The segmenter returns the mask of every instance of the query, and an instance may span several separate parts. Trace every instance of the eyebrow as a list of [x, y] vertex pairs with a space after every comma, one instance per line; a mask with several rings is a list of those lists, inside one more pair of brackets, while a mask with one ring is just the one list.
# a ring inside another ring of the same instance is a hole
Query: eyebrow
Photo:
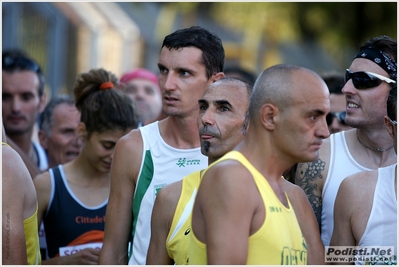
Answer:
[[313, 110], [309, 112], [319, 115], [323, 115], [328, 113], [327, 111], [327, 113], [319, 109], [315, 109], [317, 110]]
[[[212, 102], [216, 104], [214, 105], [220, 106], [225, 105], [231, 107], [233, 106], [226, 100], [216, 100]], [[199, 99], [198, 102], [200, 104], [208, 104], [208, 101], [204, 99]]]
[[159, 69], [161, 68], [165, 68], [166, 70], [166, 68], [163, 64], [159, 63], [157, 64]]
[[199, 99], [198, 102], [198, 104], [209, 104], [207, 103], [209, 102], [204, 99]]
[[213, 102], [217, 104], [215, 105], [220, 105], [218, 106], [222, 105], [226, 105], [232, 107], [232, 105], [226, 100], [217, 100]]

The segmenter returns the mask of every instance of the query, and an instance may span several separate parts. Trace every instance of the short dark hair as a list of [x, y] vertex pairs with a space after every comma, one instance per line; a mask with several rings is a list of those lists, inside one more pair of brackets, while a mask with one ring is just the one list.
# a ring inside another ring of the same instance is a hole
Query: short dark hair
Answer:
[[42, 96], [44, 92], [45, 79], [41, 69], [37, 62], [31, 58], [27, 56], [25, 52], [19, 49], [11, 49], [7, 50], [4, 50], [2, 54], [2, 69], [3, 71], [11, 73], [19, 71], [26, 71], [26, 70], [34, 72], [38, 75], [39, 81], [39, 85], [38, 92], [39, 96]]
[[335, 72], [333, 73], [328, 73], [321, 75], [322, 78], [326, 84], [329, 90], [330, 94], [343, 94], [342, 91], [343, 86], [344, 88], [345, 83], [344, 76], [341, 74]]
[[239, 74], [242, 78], [243, 79], [247, 81], [253, 85], [255, 83], [257, 76], [256, 78], [256, 74], [246, 69], [239, 66], [231, 65], [225, 67], [224, 72], [226, 76], [229, 76], [229, 73], [235, 73]]
[[395, 84], [391, 89], [388, 96], [387, 103], [387, 116], [392, 120], [396, 121], [397, 119], [397, 85]]
[[41, 114], [40, 113], [39, 129], [44, 131], [44, 132], [47, 137], [51, 135], [51, 130], [54, 124], [54, 109], [58, 106], [62, 104], [66, 104], [71, 106], [75, 106], [75, 103], [73, 97], [69, 95], [61, 94], [63, 95], [58, 95], [52, 98], [47, 104], [45, 108]]
[[224, 62], [225, 54], [221, 39], [216, 35], [210, 32], [206, 29], [199, 26], [191, 26], [193, 27], [178, 30], [172, 33], [165, 37], [163, 42], [161, 48], [165, 47], [169, 49], [177, 49], [187, 47], [196, 47], [202, 51], [202, 62], [206, 69], [206, 74], [208, 79], [213, 75], [219, 72], [223, 71]]

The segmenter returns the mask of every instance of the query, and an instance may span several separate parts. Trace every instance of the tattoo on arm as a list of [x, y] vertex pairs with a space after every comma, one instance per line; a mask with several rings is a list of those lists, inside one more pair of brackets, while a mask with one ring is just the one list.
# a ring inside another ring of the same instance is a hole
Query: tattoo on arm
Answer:
[[322, 200], [322, 188], [321, 186], [323, 177], [322, 172], [325, 168], [326, 163], [318, 158], [315, 162], [302, 163], [298, 164], [295, 181], [297, 185], [301, 187], [306, 194], [315, 214], [319, 226], [319, 230], [321, 230], [321, 222]]

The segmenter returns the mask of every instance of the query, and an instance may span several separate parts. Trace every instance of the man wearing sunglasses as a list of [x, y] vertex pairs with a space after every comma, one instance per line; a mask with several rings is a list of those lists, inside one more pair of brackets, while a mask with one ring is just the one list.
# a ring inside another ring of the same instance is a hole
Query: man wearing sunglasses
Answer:
[[345, 76], [345, 85], [342, 90], [346, 97], [346, 114], [345, 123], [355, 129], [333, 134], [324, 142], [320, 150], [319, 158], [314, 162], [298, 164], [295, 182], [304, 189], [312, 206], [321, 227], [321, 237], [324, 245], [329, 246], [334, 224], [333, 217], [335, 200], [340, 184], [345, 177], [361, 171], [368, 171], [396, 163], [396, 156], [393, 146], [393, 142], [384, 125], [384, 118], [386, 114], [386, 102], [390, 89], [396, 84], [397, 76], [397, 42], [388, 36], [382, 36], [371, 39], [362, 46], [359, 52], [354, 58]]
[[46, 100], [46, 96], [44, 92], [44, 77], [38, 64], [27, 56], [20, 50], [8, 50], [3, 52], [2, 57], [2, 115], [3, 123], [9, 144], [20, 154], [33, 178], [39, 172], [47, 169], [47, 159], [43, 148], [38, 144], [32, 142], [33, 129], [39, 114], [44, 108]]
[[[331, 246], [374, 246], [378, 245], [383, 246], [394, 246], [393, 254], [380, 257], [366, 259], [367, 262], [363, 262], [359, 259], [359, 264], [373, 265], [382, 264], [397, 265], [397, 198], [396, 196], [397, 186], [396, 169], [397, 163], [386, 167], [379, 168], [370, 172], [363, 172], [357, 173], [345, 179], [340, 186], [335, 204], [334, 223], [334, 229], [331, 240]], [[392, 88], [387, 101], [387, 116], [384, 117], [385, 128], [393, 140], [395, 154], [397, 150], [397, 86]], [[366, 205], [371, 209], [362, 209], [356, 212], [357, 207]]]

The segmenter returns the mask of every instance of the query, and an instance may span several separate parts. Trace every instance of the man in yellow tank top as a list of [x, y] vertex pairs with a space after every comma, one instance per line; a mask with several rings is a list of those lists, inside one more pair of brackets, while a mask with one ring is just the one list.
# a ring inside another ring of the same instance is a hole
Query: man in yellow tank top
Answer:
[[328, 88], [322, 79], [315, 73], [305, 68], [288, 65], [276, 65], [264, 71], [257, 80], [251, 98], [249, 109], [250, 126], [243, 142], [239, 143], [232, 152], [227, 154], [206, 170], [197, 194], [192, 215], [192, 231], [189, 249], [189, 264], [214, 264], [223, 265], [238, 264], [281, 265], [307, 263], [307, 247], [294, 212], [286, 193], [282, 173], [298, 162], [312, 161], [316, 159], [323, 139], [327, 138], [329, 134], [326, 119], [330, 106]]
[[[249, 100], [252, 90], [253, 85], [235, 78], [224, 78], [208, 86], [203, 96], [199, 101], [199, 115], [197, 121], [201, 145], [201, 152], [208, 157], [208, 163], [210, 164], [218, 159], [244, 139], [248, 123], [247, 111], [248, 113]], [[147, 264], [155, 264], [159, 265], [170, 264], [187, 264], [188, 254], [189, 237], [191, 229], [191, 215], [192, 207], [201, 179], [200, 175], [201, 171], [197, 171], [187, 176], [182, 180], [166, 186], [159, 191], [154, 206], [152, 216], [151, 239], [147, 256]]]
[[36, 265], [41, 264], [41, 260], [38, 231], [37, 212], [37, 198], [35, 189], [29, 172], [21, 158], [17, 152], [6, 144], [2, 142], [2, 236], [2, 265], [24, 265], [22, 264]]

